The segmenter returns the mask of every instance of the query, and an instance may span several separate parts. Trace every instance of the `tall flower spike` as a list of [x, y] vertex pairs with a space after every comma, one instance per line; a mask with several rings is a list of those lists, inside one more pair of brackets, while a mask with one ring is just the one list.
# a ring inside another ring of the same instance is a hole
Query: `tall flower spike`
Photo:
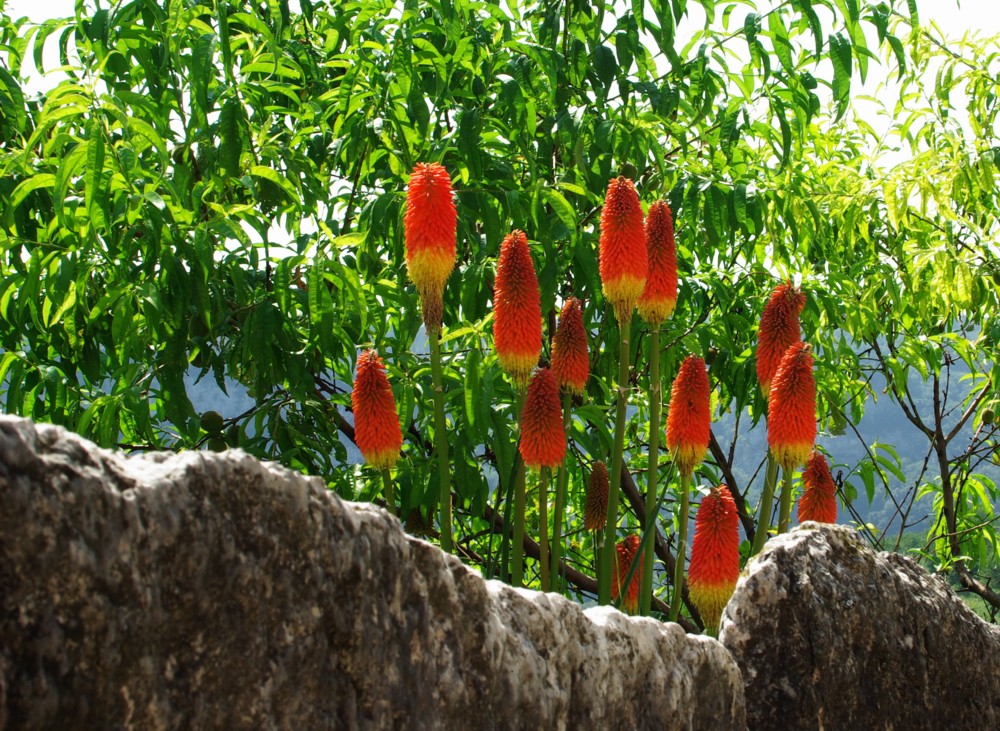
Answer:
[[733, 594], [740, 571], [739, 558], [739, 528], [736, 504], [727, 486], [723, 485], [713, 489], [702, 501], [697, 516], [688, 577], [691, 598], [705, 622], [707, 628], [717, 628], [724, 608]]
[[602, 461], [595, 461], [589, 478], [585, 501], [584, 524], [586, 530], [595, 531], [604, 529], [607, 521], [607, 506], [610, 480], [606, 464]]
[[665, 201], [657, 201], [650, 207], [646, 220], [645, 229], [648, 252], [648, 275], [645, 288], [638, 302], [639, 315], [650, 324], [660, 324], [671, 316], [676, 306], [678, 281], [674, 229], [671, 209]]
[[452, 191], [451, 181], [446, 169], [438, 163], [418, 163], [412, 172], [408, 187], [404, 221], [407, 267], [410, 278], [416, 286], [420, 297], [424, 323], [429, 331], [438, 332], [441, 328], [444, 286], [454, 267], [456, 255], [457, 213]]
[[837, 519], [836, 485], [831, 474], [827, 459], [819, 452], [815, 450], [811, 453], [802, 476], [805, 488], [798, 507], [798, 522], [812, 521], [835, 524]]
[[538, 469], [545, 467], [558, 467], [565, 455], [566, 447], [566, 438], [563, 426], [559, 389], [554, 376], [548, 368], [539, 368], [534, 374], [529, 383], [521, 418], [521, 430], [520, 451], [526, 466]]
[[552, 344], [551, 367], [559, 385], [575, 393], [583, 393], [589, 376], [589, 358], [587, 348], [587, 334], [584, 327], [580, 299], [570, 298], [565, 302], [560, 314], [557, 328]]
[[[616, 546], [616, 567], [613, 575], [612, 592], [613, 600], [617, 601], [622, 592], [622, 588], [633, 560], [638, 552], [640, 544], [640, 536], [633, 534], [621, 540]], [[638, 604], [640, 585], [640, 580], [642, 573], [642, 558], [640, 557], [632, 579], [625, 591], [621, 606], [622, 610], [630, 614], [636, 614], [638, 610]]]
[[357, 373], [352, 393], [352, 406], [355, 425], [355, 441], [366, 462], [376, 468], [392, 468], [398, 459], [402, 444], [402, 436], [394, 397], [381, 360], [373, 349], [362, 353], [358, 360]]
[[620, 176], [610, 181], [601, 217], [599, 268], [604, 295], [614, 307], [616, 316], [620, 323], [631, 317], [632, 310], [644, 289], [647, 277], [647, 249], [642, 210], [632, 181]]
[[538, 361], [542, 345], [542, 332], [539, 288], [525, 233], [516, 229], [505, 237], [501, 245], [494, 286], [494, 343], [501, 366], [519, 386], [524, 386]]
[[710, 390], [705, 361], [699, 357], [690, 354], [683, 362], [672, 387], [667, 423], [666, 436], [668, 448], [680, 473], [690, 476], [704, 458], [709, 445], [711, 421], [710, 408]]
[[774, 457], [784, 470], [791, 470], [806, 463], [813, 448], [816, 432], [816, 393], [811, 346], [799, 341], [787, 349], [774, 376], [768, 407], [768, 418], [767, 425], [769, 446]]
[[766, 399], [769, 397], [772, 382], [783, 355], [788, 348], [800, 340], [801, 336], [799, 318], [806, 301], [806, 295], [788, 281], [777, 286], [772, 293], [764, 309], [759, 328], [757, 359], [757, 376]]

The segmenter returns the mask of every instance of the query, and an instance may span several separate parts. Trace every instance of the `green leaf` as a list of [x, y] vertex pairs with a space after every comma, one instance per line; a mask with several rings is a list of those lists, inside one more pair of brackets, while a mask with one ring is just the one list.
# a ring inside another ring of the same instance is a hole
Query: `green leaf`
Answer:
[[839, 33], [835, 33], [830, 36], [830, 57], [834, 70], [833, 91], [837, 109], [835, 117], [838, 121], [847, 110], [850, 98], [852, 67], [852, 54], [850, 42]]

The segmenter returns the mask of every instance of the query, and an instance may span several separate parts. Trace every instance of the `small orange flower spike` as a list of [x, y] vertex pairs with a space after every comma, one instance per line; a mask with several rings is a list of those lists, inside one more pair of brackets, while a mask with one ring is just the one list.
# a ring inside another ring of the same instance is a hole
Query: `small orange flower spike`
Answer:
[[660, 324], [671, 316], [676, 306], [678, 281], [674, 227], [671, 209], [665, 201], [657, 201], [650, 207], [646, 220], [645, 228], [648, 251], [648, 276], [644, 291], [638, 302], [638, 310], [641, 317], [652, 325]]
[[457, 215], [450, 178], [445, 168], [437, 163], [417, 163], [411, 175], [408, 187], [404, 223], [407, 267], [410, 278], [416, 286], [420, 297], [424, 322], [428, 331], [440, 332], [443, 312], [443, 292], [445, 284], [454, 267], [456, 255]]
[[646, 285], [648, 263], [646, 241], [642, 210], [632, 181], [620, 176], [609, 183], [600, 223], [599, 268], [604, 296], [613, 305], [619, 324], [629, 318]]
[[498, 261], [494, 289], [494, 343], [501, 366], [519, 386], [524, 386], [538, 362], [542, 346], [542, 331], [539, 288], [525, 233], [516, 229], [503, 239]]
[[783, 355], [788, 348], [800, 340], [801, 336], [799, 317], [807, 300], [805, 294], [789, 282], [778, 285], [772, 293], [764, 309], [759, 328], [757, 360], [757, 375], [765, 397], [769, 397], [772, 382]]
[[536, 370], [529, 383], [521, 418], [521, 429], [520, 450], [526, 466], [537, 469], [544, 467], [558, 468], [564, 458], [566, 449], [566, 436], [563, 428], [562, 413], [559, 396], [559, 388], [549, 368], [541, 368]]
[[354, 417], [355, 441], [366, 462], [376, 468], [392, 468], [398, 459], [402, 444], [402, 436], [394, 398], [382, 361], [374, 350], [367, 350], [358, 359], [357, 373], [352, 393], [352, 406]]
[[798, 509], [798, 518], [799, 522], [811, 521], [835, 524], [837, 519], [837, 505], [836, 494], [837, 486], [832, 477], [827, 460], [820, 452], [814, 450], [810, 456], [802, 476], [805, 487], [804, 492], [800, 499]]
[[734, 592], [740, 570], [739, 559], [739, 521], [735, 502], [727, 486], [723, 485], [712, 489], [710, 494], [703, 499], [696, 517], [696, 524], [688, 575], [690, 597], [703, 619], [707, 628], [718, 628], [723, 610]]
[[580, 299], [570, 298], [565, 302], [560, 315], [557, 329], [552, 343], [551, 366], [559, 385], [574, 393], [583, 393], [589, 376], [589, 359], [587, 347], [587, 334], [583, 323]]
[[784, 470], [791, 470], [806, 463], [813, 448], [816, 432], [816, 393], [811, 346], [799, 341], [787, 349], [774, 376], [768, 408], [768, 441], [772, 454]]
[[703, 459], [708, 449], [711, 423], [710, 406], [710, 390], [705, 361], [699, 357], [690, 354], [683, 362], [672, 387], [667, 423], [666, 435], [667, 445], [681, 474], [690, 476]]
[[[618, 600], [631, 565], [640, 547], [640, 536], [633, 534], [621, 540], [616, 546], [616, 565], [612, 583], [612, 596], [614, 601]], [[630, 614], [636, 614], [638, 610], [640, 579], [642, 575], [642, 557], [640, 557], [632, 579], [625, 591], [624, 598], [621, 603], [622, 610]]]
[[610, 478], [606, 464], [602, 461], [595, 461], [589, 478], [585, 501], [584, 524], [586, 530], [595, 531], [602, 530], [606, 527]]

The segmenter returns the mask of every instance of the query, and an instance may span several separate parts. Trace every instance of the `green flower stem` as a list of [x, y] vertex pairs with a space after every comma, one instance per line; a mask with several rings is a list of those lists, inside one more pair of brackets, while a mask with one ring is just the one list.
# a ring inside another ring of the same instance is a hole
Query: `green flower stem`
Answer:
[[767, 459], [767, 464], [764, 489], [758, 514], [755, 537], [751, 551], [751, 556], [759, 553], [767, 539], [770, 526], [770, 521], [776, 484], [778, 465], [769, 449]]
[[440, 529], [442, 549], [449, 553], [453, 553], [451, 495], [450, 482], [449, 447], [447, 425], [444, 407], [444, 394], [442, 382], [442, 373], [440, 343], [440, 331], [433, 331], [428, 333], [431, 349], [431, 360], [435, 417], [435, 439], [438, 456]]
[[541, 591], [546, 592], [551, 591], [551, 583], [549, 557], [548, 519], [548, 494], [549, 468], [543, 466], [540, 470], [539, 481], [538, 509], [539, 517], [539, 543], [540, 553], [539, 557], [540, 571]]
[[394, 488], [389, 468], [385, 467], [381, 471], [383, 486], [383, 492], [386, 505], [386, 510], [393, 515], [398, 515], [396, 508], [395, 500]]
[[[518, 464], [516, 470], [514, 484], [514, 501], [513, 532], [511, 550], [511, 584], [516, 587], [523, 587], [524, 580], [523, 541], [525, 533], [526, 507], [526, 471], [523, 460], [517, 460]], [[518, 428], [520, 431], [520, 420], [526, 396], [526, 390], [522, 387], [518, 387], [516, 402], [516, 417], [518, 421]]]
[[673, 597], [670, 608], [670, 620], [676, 622], [680, 614], [682, 602], [682, 590], [684, 578], [685, 559], [689, 517], [690, 493], [692, 474], [681, 473], [681, 497], [680, 516], [678, 530], [678, 541], [674, 577]]
[[[661, 398], [660, 367], [660, 325], [655, 323], [652, 327], [650, 349], [650, 383], [649, 394], [650, 414], [648, 470], [646, 500], [646, 517], [645, 532], [656, 532], [656, 514], [655, 510], [657, 491], [660, 436]], [[652, 590], [653, 568], [655, 557], [655, 540], [646, 540], [640, 595], [639, 612], [642, 617], [650, 614]]]
[[780, 505], [778, 530], [779, 534], [788, 532], [789, 528], [792, 502], [793, 482], [793, 470], [784, 468], [782, 470], [783, 482], [780, 497]]
[[[562, 583], [559, 577], [559, 571], [561, 552], [562, 529], [565, 517], [565, 507], [569, 468], [567, 455], [559, 469], [557, 477], [551, 548], [551, 575], [553, 584], [552, 588], [557, 591], [562, 591]], [[568, 436], [571, 419], [572, 394], [565, 392], [562, 397], [564, 433]]]
[[629, 315], [620, 325], [618, 396], [616, 415], [612, 472], [609, 489], [604, 545], [601, 549], [599, 567], [599, 604], [606, 605], [611, 602], [612, 574], [614, 570], [615, 560], [620, 486], [624, 447], [624, 436], [626, 421], [626, 412], [630, 365], [629, 350], [629, 341], [631, 320]]

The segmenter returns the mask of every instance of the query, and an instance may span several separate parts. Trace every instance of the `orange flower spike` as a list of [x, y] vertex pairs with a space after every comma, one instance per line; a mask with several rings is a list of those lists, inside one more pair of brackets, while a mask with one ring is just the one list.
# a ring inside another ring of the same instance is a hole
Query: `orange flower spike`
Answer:
[[498, 261], [494, 289], [494, 345], [502, 367], [516, 383], [524, 386], [538, 362], [542, 346], [542, 326], [539, 288], [525, 233], [516, 229], [503, 239]]
[[811, 453], [802, 476], [805, 488], [798, 507], [798, 518], [799, 522], [811, 521], [835, 524], [837, 519], [837, 503], [836, 496], [837, 486], [833, 479], [827, 460], [820, 452], [815, 450]]
[[[612, 600], [617, 602], [632, 562], [638, 552], [640, 544], [640, 536], [633, 534], [621, 540], [616, 546], [616, 567], [612, 581]], [[621, 609], [630, 614], [637, 614], [638, 606], [640, 586], [640, 578], [642, 574], [642, 558], [640, 557], [632, 579], [625, 591], [624, 598], [621, 603]]]
[[355, 441], [366, 462], [376, 468], [392, 468], [398, 459], [402, 444], [402, 436], [394, 397], [381, 360], [375, 350], [367, 350], [358, 359], [357, 373], [352, 393], [352, 406], [354, 417]]
[[648, 275], [645, 288], [637, 304], [640, 316], [650, 324], [660, 324], [671, 316], [676, 306], [678, 285], [675, 236], [671, 209], [665, 201], [657, 201], [650, 207], [646, 220], [645, 229], [648, 252]]
[[690, 354], [683, 362], [672, 387], [666, 430], [667, 445], [680, 472], [689, 476], [704, 458], [709, 445], [711, 420], [710, 409], [710, 390], [705, 361], [699, 357]]
[[589, 478], [585, 501], [584, 520], [585, 529], [592, 531], [605, 530], [607, 519], [607, 506], [610, 480], [606, 464], [602, 461], [595, 461]]
[[816, 389], [813, 371], [813, 361], [810, 345], [799, 341], [787, 349], [774, 376], [768, 407], [768, 441], [772, 454], [784, 470], [791, 470], [806, 463], [813, 448], [816, 432]]
[[583, 393], [589, 376], [589, 357], [587, 347], [587, 333], [584, 326], [580, 300], [570, 297], [565, 303], [560, 314], [558, 325], [552, 344], [551, 367], [559, 385], [575, 393]]
[[429, 330], [440, 331], [442, 315], [444, 286], [454, 267], [456, 255], [457, 215], [450, 177], [446, 169], [438, 163], [417, 163], [409, 181], [404, 219], [406, 259], [409, 276], [416, 286], [421, 300], [424, 322]]
[[806, 301], [806, 295], [789, 282], [778, 285], [772, 293], [764, 309], [759, 328], [757, 359], [757, 376], [766, 399], [769, 396], [772, 382], [783, 355], [788, 348], [800, 340], [801, 336], [799, 318]]
[[646, 284], [648, 265], [646, 239], [641, 206], [632, 181], [620, 176], [609, 183], [600, 223], [599, 268], [604, 295], [614, 307], [616, 316], [620, 323], [631, 317], [631, 313]]
[[727, 486], [723, 485], [712, 489], [710, 494], [703, 499], [696, 517], [696, 524], [688, 575], [690, 597], [704, 620], [707, 628], [717, 628], [724, 608], [733, 594], [740, 573], [739, 540], [739, 520], [735, 502]]
[[558, 468], [564, 458], [566, 449], [566, 438], [563, 425], [558, 383], [548, 367], [536, 370], [529, 383], [521, 418], [521, 430], [520, 451], [526, 466], [537, 469], [544, 467]]

